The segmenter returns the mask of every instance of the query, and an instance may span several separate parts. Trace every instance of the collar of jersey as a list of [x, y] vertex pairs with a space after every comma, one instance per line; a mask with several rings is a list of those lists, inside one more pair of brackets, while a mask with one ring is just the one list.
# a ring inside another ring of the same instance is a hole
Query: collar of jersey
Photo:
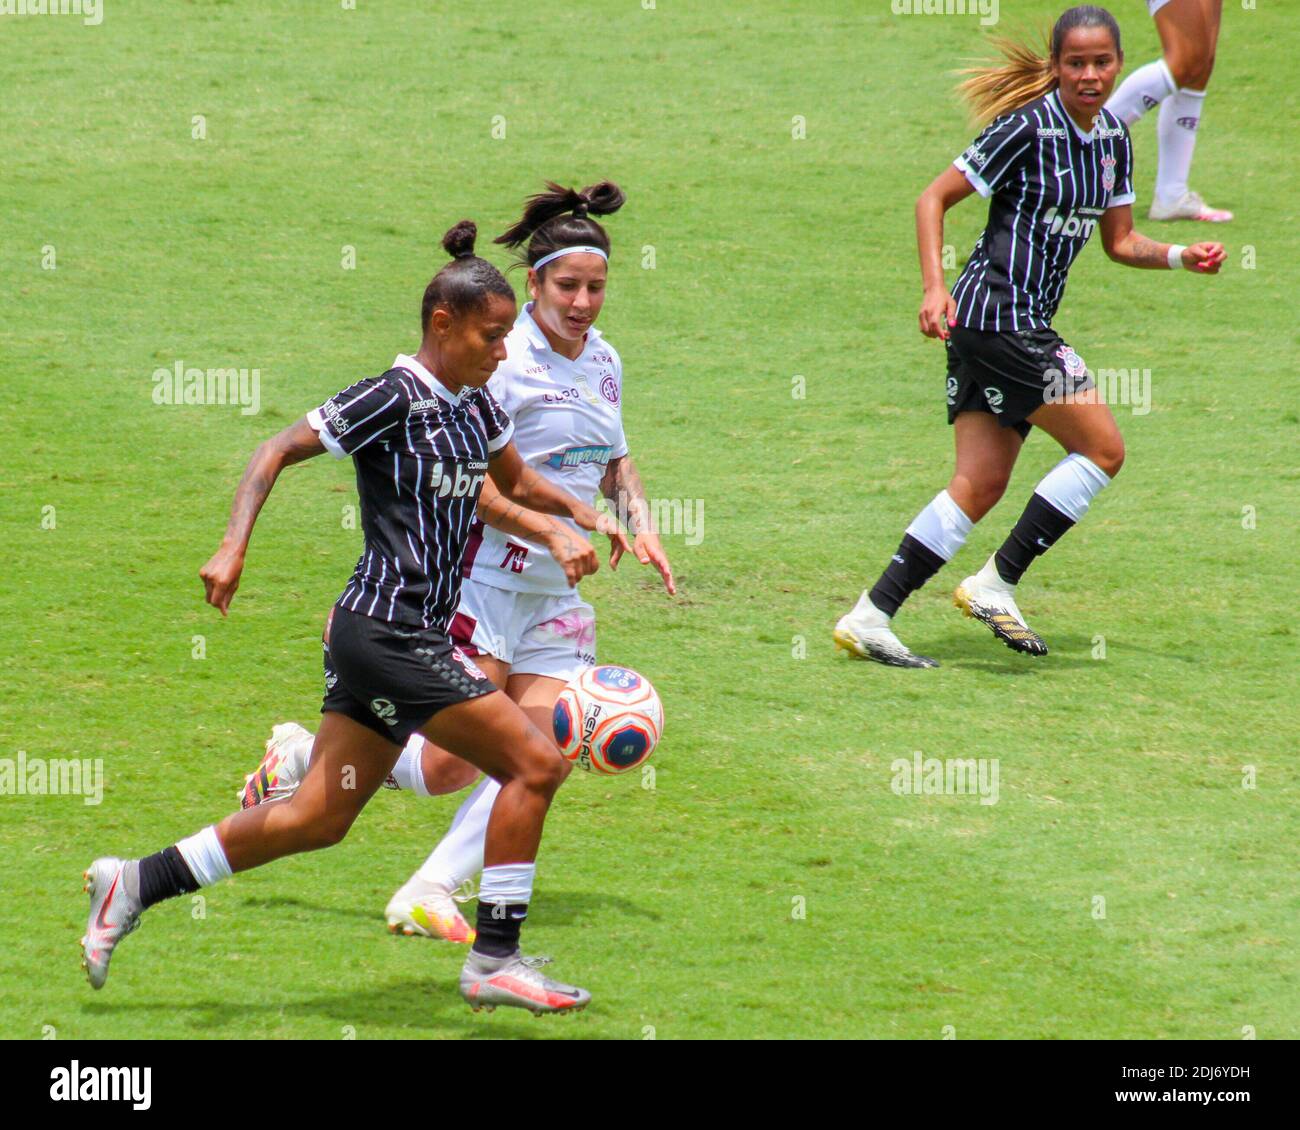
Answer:
[[1059, 95], [1059, 88], [1054, 88], [1050, 96], [1054, 103], [1054, 108], [1073, 130], [1075, 134], [1082, 143], [1086, 144], [1090, 143], [1095, 139], [1097, 130], [1097, 121], [1101, 119], [1100, 113], [1094, 121], [1093, 131], [1087, 132], [1083, 131], [1065, 110]]
[[[548, 340], [532, 316], [534, 303], [530, 301], [524, 305], [517, 318], [516, 327], [521, 329], [525, 337], [535, 349], [553, 351]], [[593, 325], [587, 329], [583, 352], [601, 338], [599, 332]], [[571, 364], [576, 364], [581, 360], [582, 352], [578, 358], [571, 361], [562, 355], [556, 354]]]
[[411, 372], [437, 395], [452, 405], [460, 405], [468, 386], [464, 387], [459, 394], [453, 394], [413, 356], [398, 354], [394, 362], [394, 368], [402, 368]]

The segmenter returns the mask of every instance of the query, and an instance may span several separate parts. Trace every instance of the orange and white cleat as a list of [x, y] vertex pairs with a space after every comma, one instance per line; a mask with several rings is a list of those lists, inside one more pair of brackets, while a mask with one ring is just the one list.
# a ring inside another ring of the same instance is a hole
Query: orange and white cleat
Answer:
[[586, 990], [552, 980], [540, 973], [540, 968], [551, 961], [545, 957], [523, 957], [518, 950], [508, 957], [495, 958], [470, 950], [460, 976], [460, 993], [474, 1011], [491, 1010], [499, 1006], [525, 1008], [536, 1015], [580, 1011], [591, 1001], [591, 995]]
[[458, 908], [452, 890], [443, 884], [425, 881], [417, 872], [392, 897], [385, 910], [388, 930], [393, 933], [442, 939], [457, 944], [472, 944], [476, 937], [476, 931], [471, 927]]
[[1213, 208], [1207, 205], [1198, 192], [1188, 191], [1175, 201], [1163, 201], [1158, 198], [1154, 198], [1148, 215], [1151, 220], [1162, 221], [1190, 220], [1215, 223], [1230, 222], [1235, 215], [1229, 210]]
[[239, 795], [241, 808], [247, 809], [270, 800], [276, 800], [292, 795], [299, 786], [306, 773], [314, 740], [313, 735], [299, 724], [290, 722], [276, 725], [265, 745], [264, 757], [256, 770], [245, 777], [245, 784]]

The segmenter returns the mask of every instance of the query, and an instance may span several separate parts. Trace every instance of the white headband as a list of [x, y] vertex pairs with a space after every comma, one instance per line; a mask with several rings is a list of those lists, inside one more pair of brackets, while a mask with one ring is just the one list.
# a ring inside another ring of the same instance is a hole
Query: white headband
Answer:
[[531, 265], [533, 270], [538, 270], [555, 259], [574, 253], [590, 253], [598, 255], [607, 262], [608, 254], [599, 247], [582, 245], [584, 246], [570, 246], [550, 253]]

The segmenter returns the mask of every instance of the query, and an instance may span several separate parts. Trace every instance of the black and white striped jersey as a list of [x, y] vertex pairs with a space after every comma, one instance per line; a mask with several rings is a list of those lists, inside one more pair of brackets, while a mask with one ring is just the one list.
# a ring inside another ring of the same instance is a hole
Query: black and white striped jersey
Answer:
[[1067, 115], [1055, 91], [997, 119], [953, 162], [977, 191], [990, 200], [987, 224], [952, 292], [959, 324], [976, 330], [1009, 331], [1049, 327], [1063, 293], [1070, 265], [1088, 240], [1105, 209], [1133, 203], [1131, 143], [1126, 125], [1103, 107], [1091, 133], [1084, 133]]
[[444, 630], [459, 600], [463, 554], [490, 457], [509, 443], [514, 425], [487, 389], [466, 388], [454, 395], [414, 358], [400, 354], [389, 372], [353, 383], [306, 416], [327, 449], [338, 458], [354, 457], [365, 544], [352, 578], [336, 603], [352, 611], [386, 621]]

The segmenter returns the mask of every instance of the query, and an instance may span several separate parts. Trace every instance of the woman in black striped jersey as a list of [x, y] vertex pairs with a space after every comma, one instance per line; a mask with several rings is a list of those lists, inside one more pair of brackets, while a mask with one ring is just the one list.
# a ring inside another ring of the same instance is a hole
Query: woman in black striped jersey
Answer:
[[[1132, 267], [1216, 273], [1225, 255], [1221, 244], [1172, 245], [1154, 242], [1132, 229], [1132, 149], [1126, 126], [1104, 107], [1123, 62], [1119, 28], [1107, 10], [1087, 5], [1070, 8], [1056, 21], [1045, 58], [1022, 46], [1004, 42], [1005, 66], [976, 68], [960, 88], [980, 116], [992, 123], [922, 194], [916, 205], [918, 242], [925, 292], [919, 315], [920, 331], [946, 342], [948, 419], [955, 432], [956, 464], [949, 483], [908, 527], [898, 550], [878, 581], [836, 625], [835, 643], [853, 654], [896, 666], [933, 667], [937, 661], [914, 654], [892, 633], [891, 620], [903, 602], [957, 552], [971, 529], [1001, 498], [1030, 426], [1040, 427], [1065, 448], [1066, 456], [1042, 479], [1003, 546], [955, 590], [956, 603], [1015, 651], [1045, 656], [1048, 647], [1027, 625], [1015, 602], [1015, 588], [1028, 566], [1076, 523], [1124, 463], [1124, 443], [1109, 407], [1101, 400], [1083, 359], [1050, 328], [1071, 264], [1097, 226], [1110, 259]], [[941, 261], [944, 212], [975, 191], [990, 200], [987, 224], [951, 294], [944, 283]]]
[[358, 381], [258, 448], [244, 472], [222, 546], [201, 571], [209, 602], [225, 614], [236, 591], [255, 519], [282, 468], [325, 452], [353, 459], [361, 505], [365, 548], [335, 608], [325, 658], [325, 695], [311, 765], [303, 784], [290, 799], [241, 811], [162, 851], [139, 860], [97, 859], [86, 873], [92, 908], [83, 948], [91, 984], [102, 987], [114, 947], [150, 905], [283, 856], [336, 844], [389, 773], [410, 735], [417, 730], [503, 783], [488, 826], [476, 941], [461, 974], [461, 993], [473, 1007], [511, 1005], [545, 1013], [583, 1007], [587, 992], [549, 979], [519, 954], [518, 937], [531, 895], [535, 857], [547, 809], [564, 770], [552, 744], [446, 635], [445, 624], [458, 605], [462, 558], [480, 491], [487, 475], [505, 497], [532, 510], [569, 517], [587, 530], [599, 529], [629, 549], [618, 525], [525, 466], [511, 441], [512, 423], [484, 386], [506, 354], [505, 338], [516, 318], [514, 291], [496, 268], [473, 254], [476, 226], [464, 220], [448, 232], [442, 243], [454, 259], [427, 286], [421, 307], [422, 345], [414, 356], [401, 355], [383, 375]]

